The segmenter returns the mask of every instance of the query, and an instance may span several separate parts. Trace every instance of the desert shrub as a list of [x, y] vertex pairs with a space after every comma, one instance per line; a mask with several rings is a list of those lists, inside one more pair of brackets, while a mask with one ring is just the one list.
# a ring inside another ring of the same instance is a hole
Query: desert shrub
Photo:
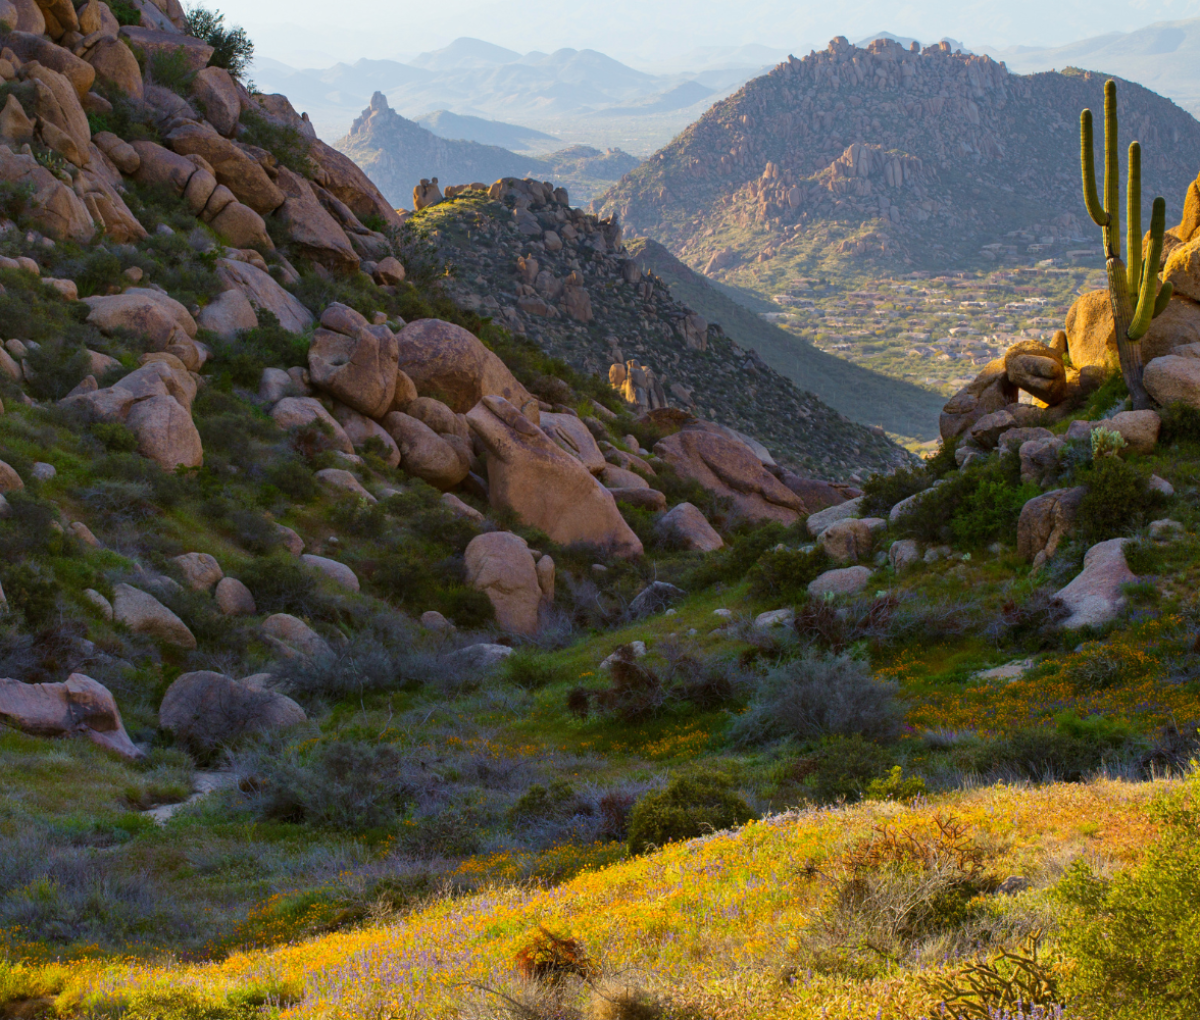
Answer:
[[785, 738], [814, 739], [832, 735], [849, 736], [859, 734], [873, 740], [891, 740], [898, 734], [903, 714], [896, 702], [894, 685], [874, 679], [868, 665], [847, 655], [821, 655], [810, 653], [770, 669], [759, 683], [746, 712], [736, 718], [730, 730], [730, 740], [739, 745], [756, 744]]
[[823, 549], [818, 547], [809, 552], [789, 548], [771, 549], [763, 553], [747, 575], [750, 585], [750, 594], [756, 598], [787, 602], [801, 601], [807, 597], [807, 586], [822, 573], [831, 568], [832, 563]]
[[1055, 595], [1053, 587], [1037, 588], [1022, 600], [1010, 599], [1002, 605], [999, 620], [989, 627], [989, 633], [998, 643], [1003, 640], [1017, 642], [1032, 640], [1051, 645], [1057, 636], [1057, 626], [1070, 615], [1070, 611], [1062, 600]]
[[1015, 777], [1039, 782], [1054, 779], [1077, 782], [1105, 764], [1137, 758], [1147, 745], [1127, 725], [1098, 716], [1081, 719], [1071, 714], [1057, 717], [1054, 727], [1032, 727], [955, 749], [953, 756], [957, 764], [990, 778]]
[[850, 737], [837, 736], [826, 739], [814, 750], [800, 757], [795, 763], [788, 778], [795, 783], [807, 798], [818, 803], [853, 802], [859, 800], [872, 782], [887, 775], [896, 761], [890, 749], [863, 739], [862, 735], [856, 734]]
[[30, 207], [35, 190], [31, 184], [21, 184], [7, 181], [0, 183], [0, 212], [7, 218], [20, 224]]
[[953, 542], [970, 547], [983, 545], [1014, 532], [1021, 508], [1027, 500], [1041, 493], [1038, 488], [1020, 483], [1020, 461], [1012, 456], [972, 464], [958, 473], [947, 475], [943, 484], [932, 488], [899, 519], [897, 529], [901, 534], [927, 542]]
[[720, 583], [730, 584], [740, 581], [768, 550], [779, 544], [796, 546], [804, 538], [796, 528], [788, 528], [778, 523], [770, 523], [745, 530], [729, 541], [723, 549], [707, 555], [688, 575], [682, 585], [689, 590], [698, 590]]
[[259, 326], [242, 334], [234, 341], [217, 341], [213, 346], [213, 372], [217, 375], [218, 383], [230, 384], [256, 390], [260, 382], [263, 369], [268, 367], [285, 368], [307, 365], [307, 356], [310, 339], [307, 335], [292, 333], [283, 328], [276, 317], [269, 310], [259, 310]]
[[892, 767], [886, 778], [873, 779], [868, 785], [864, 795], [866, 800], [893, 801], [907, 802], [925, 794], [926, 786], [924, 779], [918, 776], [904, 776], [902, 766], [898, 765]]
[[51, 623], [56, 612], [60, 587], [53, 573], [32, 562], [9, 564], [0, 575], [9, 611], [20, 613], [30, 630], [39, 630]]
[[515, 802], [509, 812], [510, 818], [515, 821], [529, 820], [568, 816], [579, 813], [586, 805], [581, 801], [573, 786], [564, 780], [552, 780], [548, 787], [541, 784], [533, 784]]
[[638, 800], [630, 814], [628, 828], [628, 846], [631, 854], [639, 855], [652, 848], [676, 841], [691, 839], [707, 833], [743, 825], [755, 816], [749, 806], [735, 791], [731, 779], [718, 773], [697, 772], [678, 776], [663, 790], [648, 793]]
[[[17, 564], [30, 556], [62, 551], [65, 545], [62, 535], [55, 529], [58, 519], [57, 507], [49, 501], [39, 498], [26, 489], [5, 493], [9, 511], [0, 520], [0, 568]], [[12, 463], [18, 459], [9, 454], [9, 463], [21, 473], [22, 464]]]
[[1088, 490], [1079, 507], [1076, 518], [1075, 530], [1080, 539], [1088, 545], [1125, 534], [1149, 522], [1165, 504], [1165, 497], [1148, 487], [1149, 471], [1132, 465], [1117, 457], [1102, 457], [1078, 472], [1077, 482], [1087, 486]]
[[589, 958], [581, 941], [571, 937], [558, 935], [540, 926], [535, 935], [514, 955], [514, 965], [523, 978], [554, 985], [570, 975], [588, 979], [598, 975], [599, 969]]
[[362, 741], [341, 740], [333, 743], [321, 744], [311, 752], [272, 749], [256, 758], [253, 767], [258, 791], [254, 795], [255, 810], [267, 818], [357, 832], [394, 826], [414, 797], [413, 790], [401, 780], [403, 757], [394, 747], [384, 744], [369, 744]]
[[1015, 484], [1009, 479], [990, 479], [984, 481], [966, 497], [951, 523], [951, 533], [956, 545], [967, 548], [978, 548], [996, 540], [1014, 535], [1021, 510], [1027, 502], [1041, 494], [1040, 488], [1032, 483]]
[[997, 950], [985, 960], [975, 960], [957, 967], [948, 974], [934, 978], [921, 978], [921, 984], [938, 997], [944, 1014], [956, 1020], [991, 1020], [998, 1016], [1021, 1016], [1067, 1016], [1059, 1011], [1063, 999], [1055, 958], [1044, 954], [1039, 958], [1042, 934], [1034, 931], [1017, 947]]
[[254, 44], [242, 27], [225, 27], [225, 15], [197, 4], [187, 10], [187, 21], [189, 34], [204, 41], [214, 49], [209, 65], [226, 69], [235, 78], [241, 81], [253, 61]]
[[141, 25], [141, 12], [128, 0], [112, 0], [109, 6], [119, 25]]
[[1113, 1020], [1131, 1020], [1152, 1015], [1157, 1020], [1190, 1020], [1200, 1009], [1200, 971], [1193, 964], [1200, 947], [1200, 774], [1194, 771], [1182, 787], [1160, 795], [1151, 812], [1160, 826], [1160, 834], [1147, 848], [1139, 863], [1107, 879], [1096, 875], [1083, 858], [1074, 864], [1057, 888], [1059, 897], [1070, 913], [1059, 931], [1063, 953], [1076, 963], [1067, 987], [1089, 1011]]
[[502, 670], [502, 675], [506, 681], [527, 690], [535, 690], [560, 682], [567, 674], [551, 655], [531, 649], [519, 649], [505, 660]]
[[958, 440], [956, 436], [942, 445], [937, 452], [918, 466], [900, 468], [890, 473], [873, 475], [862, 486], [864, 499], [861, 510], [863, 517], [878, 516], [886, 517], [893, 506], [905, 499], [929, 488], [933, 482], [956, 468], [954, 455]]
[[244, 111], [240, 120], [245, 129], [244, 137], [248, 142], [270, 152], [282, 166], [299, 174], [313, 173], [315, 166], [310, 156], [311, 141], [297, 129], [291, 126], [270, 121], [253, 111]]
[[276, 461], [267, 469], [266, 476], [268, 483], [279, 490], [295, 503], [308, 503], [316, 499], [320, 493], [320, 486], [311, 470], [300, 461], [290, 458]]
[[300, 616], [309, 615], [319, 600], [316, 580], [312, 571], [306, 569], [290, 557], [275, 555], [254, 560], [241, 570], [239, 579], [252, 591], [258, 611], [262, 614], [285, 613]]
[[465, 573], [461, 558], [448, 558], [437, 562], [414, 548], [402, 548], [380, 558], [371, 577], [372, 585], [384, 596], [418, 613], [433, 609], [440, 612], [459, 626], [466, 628], [483, 627], [494, 620], [494, 608], [486, 594], [464, 584]]
[[1162, 410], [1162, 427], [1159, 439], [1159, 443], [1172, 444], [1183, 442], [1200, 443], [1200, 410], [1182, 401], [1175, 401]]
[[594, 692], [587, 692], [580, 688], [568, 694], [568, 705], [574, 713], [585, 717], [592, 701], [600, 713], [625, 724], [641, 722], [681, 705], [702, 710], [714, 709], [737, 695], [746, 682], [746, 672], [738, 666], [717, 658], [700, 658], [684, 653], [675, 644], [665, 643], [660, 649], [664, 661], [654, 664], [638, 661], [630, 644], [618, 647], [609, 668], [611, 680], [607, 688]]
[[195, 75], [188, 57], [181, 48], [147, 54], [139, 54], [143, 59], [143, 74], [149, 82], [170, 90], [185, 98]]
[[66, 396], [90, 371], [90, 357], [81, 343], [67, 340], [45, 341], [35, 350], [30, 350], [26, 358], [30, 372], [27, 381], [30, 392], [40, 400], [58, 400]]
[[482, 845], [483, 832], [480, 818], [475, 810], [459, 807], [451, 807], [414, 815], [411, 820], [400, 828], [398, 836], [399, 845], [414, 856], [428, 858], [462, 857], [478, 853]]
[[138, 440], [134, 433], [122, 422], [97, 422], [90, 427], [90, 432], [108, 451], [120, 453], [130, 453], [136, 450], [138, 446]]

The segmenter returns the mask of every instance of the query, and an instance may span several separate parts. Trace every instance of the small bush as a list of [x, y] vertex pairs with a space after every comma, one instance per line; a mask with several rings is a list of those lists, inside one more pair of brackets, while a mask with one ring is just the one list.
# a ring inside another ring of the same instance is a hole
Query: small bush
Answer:
[[259, 326], [243, 334], [235, 341], [219, 341], [212, 346], [214, 351], [213, 368], [219, 381], [257, 391], [264, 367], [286, 368], [306, 365], [310, 337], [292, 333], [283, 328], [270, 310], [258, 310]]
[[1041, 488], [1031, 483], [1015, 485], [1008, 479], [990, 479], [983, 482], [965, 498], [951, 525], [951, 532], [956, 545], [965, 548], [979, 548], [999, 539], [1014, 535], [1021, 510], [1027, 502], [1041, 494]]
[[856, 734], [875, 740], [889, 740], [896, 737], [901, 727], [902, 713], [895, 700], [895, 686], [875, 679], [866, 664], [847, 655], [825, 656], [812, 653], [769, 670], [760, 682], [746, 712], [736, 718], [730, 731], [730, 739], [737, 745], [755, 744], [786, 738], [805, 740], [835, 735], [848, 736]]
[[568, 976], [575, 976], [590, 979], [598, 975], [598, 967], [589, 959], [581, 940], [557, 935], [541, 926], [535, 936], [515, 954], [514, 963], [521, 976], [527, 979], [550, 984], [558, 983]]
[[743, 825], [754, 817], [752, 810], [734, 791], [731, 781], [723, 775], [712, 773], [696, 773], [675, 777], [665, 790], [647, 793], [635, 805], [630, 815], [628, 844], [631, 855], [639, 855], [652, 848], [676, 841], [695, 838], [704, 834]]
[[319, 600], [317, 592], [317, 583], [312, 571], [306, 569], [289, 557], [279, 556], [256, 559], [241, 570], [240, 579], [252, 591], [258, 611], [262, 614], [287, 613], [299, 616], [308, 615]]
[[188, 34], [207, 42], [215, 50], [209, 65], [227, 69], [234, 78], [242, 80], [253, 61], [254, 44], [242, 27], [225, 27], [225, 15], [198, 5], [187, 10]]
[[1136, 467], [1117, 457], [1102, 457], [1079, 472], [1078, 482], [1089, 488], [1077, 511], [1075, 530], [1082, 541], [1089, 545], [1123, 535], [1148, 523], [1165, 504], [1165, 496], [1148, 487], [1149, 471]]
[[561, 681], [565, 676], [563, 668], [556, 663], [551, 655], [527, 649], [519, 649], [506, 659], [501, 673], [508, 682], [527, 690], [536, 690]]
[[141, 12], [128, 0], [111, 0], [109, 7], [119, 25], [124, 26], [128, 25], [137, 26], [141, 24]]
[[260, 790], [255, 797], [256, 808], [267, 818], [357, 832], [387, 828], [394, 825], [413, 798], [413, 792], [400, 778], [403, 760], [399, 752], [389, 745], [374, 745], [359, 741], [344, 740], [320, 746], [308, 756], [292, 749], [281, 755], [273, 751], [257, 758], [255, 780]]
[[313, 171], [314, 165], [310, 156], [311, 142], [295, 128], [270, 122], [260, 115], [247, 110], [242, 116], [242, 123], [245, 129], [243, 137], [246, 142], [267, 150], [276, 158], [281, 165], [298, 174], [305, 175]]
[[834, 737], [827, 740], [816, 750], [800, 758], [794, 766], [791, 778], [797, 782], [807, 797], [818, 803], [854, 802], [860, 799], [872, 782], [888, 774], [894, 763], [894, 756], [889, 749], [862, 739], [861, 734], [850, 737]]
[[868, 784], [865, 794], [865, 800], [908, 802], [924, 795], [926, 791], [926, 785], [924, 779], [918, 776], [904, 777], [902, 767], [898, 765], [892, 767], [886, 778], [873, 780]]
[[810, 552], [792, 549], [772, 549], [763, 553], [748, 574], [751, 595], [756, 598], [785, 602], [801, 601], [807, 597], [807, 586], [821, 574], [832, 567], [832, 563], [823, 549], [818, 547]]
[[31, 350], [26, 357], [29, 369], [28, 388], [35, 397], [42, 400], [58, 400], [66, 396], [90, 371], [90, 357], [81, 343], [64, 339], [43, 342], [37, 350]]
[[120, 453], [131, 453], [137, 449], [138, 441], [135, 435], [123, 422], [99, 422], [91, 426], [91, 432], [108, 451]]
[[1162, 428], [1159, 439], [1160, 444], [1173, 444], [1183, 442], [1200, 443], [1200, 410], [1184, 402], [1178, 401], [1170, 404], [1162, 412]]

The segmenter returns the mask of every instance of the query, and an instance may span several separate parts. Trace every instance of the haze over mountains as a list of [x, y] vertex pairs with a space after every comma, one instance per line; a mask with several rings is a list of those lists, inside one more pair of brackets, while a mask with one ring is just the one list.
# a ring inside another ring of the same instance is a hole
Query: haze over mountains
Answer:
[[787, 55], [785, 51], [758, 47], [703, 51], [692, 55], [691, 68], [654, 73], [638, 70], [595, 50], [563, 48], [551, 53], [535, 51], [522, 54], [478, 39], [461, 38], [443, 49], [422, 53], [407, 61], [362, 59], [321, 69], [297, 69], [271, 59], [260, 59], [255, 65], [255, 81], [263, 91], [285, 93], [308, 112], [320, 136], [331, 139], [342, 136], [378, 91], [385, 95], [391, 107], [408, 118], [420, 118], [443, 111], [468, 120], [447, 118], [445, 113], [425, 124], [441, 136], [502, 145], [496, 129], [477, 121], [515, 122], [533, 131], [504, 136], [510, 147], [541, 153], [557, 147], [553, 140], [619, 147], [642, 154], [659, 147], [717, 100]]

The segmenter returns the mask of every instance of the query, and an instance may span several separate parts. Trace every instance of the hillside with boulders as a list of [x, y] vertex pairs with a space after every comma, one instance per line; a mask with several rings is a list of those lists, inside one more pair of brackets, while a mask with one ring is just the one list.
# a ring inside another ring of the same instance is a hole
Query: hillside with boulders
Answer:
[[1132, 360], [1103, 291], [1081, 293], [1053, 341], [1014, 344], [943, 406], [937, 453], [918, 463], [882, 434], [841, 417], [677, 298], [652, 267], [624, 246], [620, 223], [571, 206], [565, 190], [530, 178], [417, 189], [414, 213], [401, 215], [355, 163], [319, 141], [288, 99], [246, 87], [250, 40], [216, 13], [161, 0], [0, 0], [0, 448], [0, 1015], [31, 1020], [380, 1020], [729, 1020], [1029, 1015], [1183, 1020], [1196, 1012], [1200, 742], [1200, 178], [1189, 181], [1179, 225], [1153, 221], [1143, 285], [1169, 282]]
[[[937, 269], [993, 261], [1007, 244], [1057, 246], [1092, 244], [1078, 194], [1078, 115], [1084, 107], [1101, 110], [1104, 75], [1077, 69], [1017, 76], [989, 57], [952, 52], [947, 42], [921, 49], [881, 38], [860, 49], [839, 36], [825, 50], [785, 61], [709, 111], [595, 203], [602, 215], [617, 214], [629, 232], [656, 238], [694, 269], [712, 274], [760, 261], [800, 272], [829, 268]], [[1200, 161], [1200, 124], [1186, 111], [1135, 83], [1121, 81], [1122, 160], [1127, 139], [1142, 142], [1145, 195], [1181, 196]]]

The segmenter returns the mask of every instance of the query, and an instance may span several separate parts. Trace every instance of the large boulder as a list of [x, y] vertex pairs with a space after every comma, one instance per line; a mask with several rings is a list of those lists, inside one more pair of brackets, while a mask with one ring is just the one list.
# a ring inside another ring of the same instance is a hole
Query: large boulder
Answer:
[[[1077, 370], [1091, 365], [1107, 369], [1114, 369], [1119, 362], [1109, 296], [1106, 290], [1090, 292], [1079, 297], [1068, 312], [1066, 326], [1071, 363]], [[1147, 333], [1139, 342], [1144, 365], [1170, 354], [1178, 347], [1200, 341], [1200, 305], [1185, 298], [1172, 298], [1164, 312], [1153, 321]]]
[[487, 451], [489, 498], [493, 506], [512, 508], [526, 525], [542, 529], [554, 541], [563, 545], [584, 543], [604, 548], [622, 556], [639, 556], [643, 545], [620, 514], [612, 496], [584, 465], [561, 449], [504, 397], [487, 395], [467, 413], [468, 424]]
[[316, 332], [309, 350], [309, 369], [313, 385], [330, 393], [343, 403], [371, 418], [382, 418], [391, 406], [395, 390], [398, 350], [396, 337], [385, 325], [373, 326], [359, 313], [345, 305], [333, 304], [321, 316], [322, 328]]
[[818, 544], [833, 561], [840, 564], [854, 563], [869, 556], [873, 545], [873, 534], [870, 526], [866, 521], [859, 519], [846, 519], [834, 523], [823, 530], [818, 539]]
[[353, 444], [340, 425], [317, 399], [310, 397], [286, 397], [278, 402], [271, 410], [271, 417], [280, 428], [286, 431], [313, 427], [322, 434], [319, 445], [347, 454], [354, 454]]
[[392, 436], [380, 423], [338, 403], [334, 408], [333, 414], [342, 427], [356, 450], [362, 449], [370, 440], [377, 440], [384, 448], [383, 458], [391, 468], [399, 467], [401, 459], [401, 450]]
[[253, 306], [241, 290], [232, 289], [223, 292], [201, 310], [196, 322], [201, 328], [211, 331], [223, 340], [233, 340], [241, 333], [257, 328], [259, 321]]
[[47, 30], [47, 24], [45, 16], [36, 0], [10, 0], [12, 6], [16, 13], [15, 22], [10, 22], [11, 27], [19, 31], [39, 36], [45, 34]]
[[311, 554], [303, 554], [300, 558], [303, 563], [327, 577], [338, 585], [351, 591], [359, 591], [361, 586], [356, 574], [350, 567], [332, 559]]
[[96, 228], [86, 206], [75, 191], [38, 163], [32, 155], [16, 154], [6, 146], [0, 146], [0, 180], [28, 191], [26, 216], [30, 224], [51, 238], [86, 243], [93, 238]]
[[779, 477], [783, 484], [800, 497], [804, 505], [803, 514], [808, 515], [814, 514], [861, 495], [861, 490], [842, 484], [804, 478], [785, 468], [780, 471]]
[[592, 474], [601, 474], [605, 469], [606, 461], [598, 446], [595, 438], [581, 419], [575, 415], [560, 413], [542, 412], [540, 416], [540, 425], [543, 430], [557, 445], [583, 464]]
[[828, 528], [839, 521], [860, 518], [863, 501], [863, 497], [859, 496], [834, 505], [808, 516], [806, 522], [806, 528], [812, 537], [817, 538]]
[[768, 472], [748, 446], [718, 432], [689, 425], [677, 433], [660, 440], [653, 451], [674, 468], [679, 475], [697, 482], [711, 491], [730, 498], [741, 513], [752, 520], [761, 521], [771, 520], [790, 525], [798, 521], [804, 508], [803, 500]]
[[264, 216], [271, 214], [285, 204], [285, 194], [268, 175], [260, 163], [232, 141], [224, 137], [208, 124], [183, 124], [169, 133], [165, 139], [173, 151], [183, 156], [196, 155], [201, 157], [212, 167], [217, 181], [231, 191], [238, 201]]
[[468, 331], [456, 325], [435, 319], [424, 319], [408, 324], [398, 335], [399, 367], [412, 381], [421, 395], [435, 394], [457, 412], [468, 413], [484, 396], [498, 396], [505, 399], [536, 424], [540, 421], [538, 402], [515, 378], [501, 360]]
[[867, 587], [872, 571], [867, 566], [853, 566], [825, 571], [806, 587], [811, 596], [820, 597], [857, 594]]
[[188, 586], [195, 591], [208, 592], [224, 577], [224, 573], [218, 561], [210, 554], [193, 552], [174, 557], [172, 561], [179, 570]]
[[[210, 203], [202, 217], [230, 246], [240, 249], [255, 249], [261, 251], [273, 251], [274, 245], [263, 217], [250, 207], [236, 200], [223, 205], [219, 213], [209, 216]], [[228, 190], [221, 186], [214, 193], [214, 200], [219, 193]]]
[[190, 86], [190, 91], [199, 105], [203, 107], [205, 118], [221, 134], [227, 137], [233, 136], [238, 126], [242, 110], [237, 84], [227, 70], [217, 67], [206, 67], [195, 75]]
[[43, 138], [50, 147], [76, 166], [85, 167], [90, 161], [89, 145], [91, 138], [90, 126], [74, 85], [66, 76], [35, 61], [27, 64], [23, 69], [29, 83], [34, 86], [36, 93], [35, 103]]
[[98, 81], [136, 101], [142, 100], [144, 93], [143, 77], [136, 57], [128, 46], [115, 38], [105, 36], [101, 38], [83, 56], [94, 67]]
[[336, 270], [352, 271], [358, 268], [360, 260], [346, 233], [339, 224], [325, 209], [308, 181], [284, 167], [279, 167], [277, 184], [285, 199], [275, 216], [286, 228], [291, 246], [301, 255]]
[[139, 26], [125, 25], [120, 28], [121, 36], [126, 39], [135, 52], [142, 51], [150, 62], [157, 58], [180, 59], [189, 72], [197, 73], [207, 66], [214, 53], [214, 48], [201, 40], [173, 31], [167, 31]]
[[281, 286], [266, 272], [247, 262], [230, 259], [218, 259], [216, 265], [217, 275], [224, 287], [240, 291], [259, 312], [271, 312], [285, 330], [295, 333], [302, 333], [314, 324], [314, 317], [300, 301]]
[[1036, 340], [1026, 340], [1017, 343], [1009, 348], [1004, 357], [1007, 377], [1010, 383], [1027, 392], [1044, 403], [1052, 406], [1061, 403], [1067, 395], [1067, 376], [1060, 353]]
[[82, 674], [72, 673], [65, 683], [27, 684], [11, 678], [0, 678], [0, 722], [33, 736], [50, 737], [82, 736], [102, 747], [130, 760], [139, 760], [145, 757], [129, 738], [112, 694], [99, 682]]
[[1123, 548], [1128, 539], [1116, 538], [1092, 546], [1085, 555], [1082, 572], [1056, 595], [1073, 614], [1063, 622], [1064, 629], [1073, 630], [1088, 626], [1099, 627], [1116, 619], [1128, 603], [1122, 587], [1137, 580], [1126, 561]]
[[5, 36], [5, 43], [23, 62], [36, 61], [66, 78], [75, 90], [78, 98], [81, 102], [91, 89], [96, 79], [96, 68], [67, 49], [51, 42], [43, 36], [27, 32], [14, 31]]
[[285, 658], [325, 659], [331, 657], [333, 653], [327, 642], [303, 621], [292, 615], [279, 613], [270, 616], [263, 622], [261, 630], [264, 641]]
[[1143, 380], [1147, 392], [1160, 404], [1165, 406], [1175, 402], [1181, 402], [1200, 410], [1200, 358], [1175, 355], [1168, 355], [1155, 359], [1146, 365]]
[[399, 227], [402, 222], [393, 204], [388, 201], [353, 160], [313, 136], [310, 142], [309, 157], [319, 166], [319, 173], [315, 180], [353, 211], [360, 220], [378, 217], [389, 227]]
[[83, 299], [90, 310], [86, 321], [107, 335], [122, 330], [150, 340], [154, 350], [163, 351], [180, 335], [190, 338], [197, 333], [197, 324], [182, 304], [156, 291], [140, 288], [131, 288], [123, 294], [96, 296]]
[[525, 540], [509, 532], [491, 532], [475, 537], [467, 546], [464, 557], [467, 583], [486, 594], [494, 607], [497, 623], [504, 629], [518, 634], [531, 635], [537, 632], [543, 595], [534, 560]]
[[437, 433], [422, 421], [402, 412], [391, 412], [384, 417], [382, 424], [400, 450], [402, 469], [444, 491], [455, 487], [465, 479], [470, 469], [470, 464], [447, 439]]
[[134, 632], [187, 649], [194, 649], [197, 645], [194, 635], [178, 616], [149, 594], [127, 584], [119, 584], [114, 587], [113, 609], [115, 621], [124, 625]]
[[167, 690], [159, 709], [159, 725], [185, 746], [202, 751], [207, 751], [251, 734], [285, 729], [305, 722], [307, 718], [302, 708], [291, 699], [275, 691], [244, 685], [225, 675], [210, 670], [181, 674]]
[[655, 524], [655, 531], [677, 543], [687, 550], [706, 552], [716, 551], [724, 546], [723, 540], [700, 510], [692, 504], [684, 502], [677, 505], [661, 517]]
[[203, 448], [201, 438], [190, 414], [171, 395], [151, 397], [133, 404], [125, 421], [138, 440], [138, 452], [166, 470], [172, 471], [179, 467], [195, 468], [203, 465]]
[[1018, 520], [1017, 537], [1018, 554], [1027, 561], [1032, 563], [1035, 569], [1054, 556], [1060, 543], [1071, 531], [1080, 505], [1087, 491], [1085, 487], [1055, 490], [1029, 500], [1023, 507]]
[[952, 397], [943, 408], [939, 422], [940, 433], [944, 442], [961, 435], [984, 416], [1003, 409], [1018, 398], [1017, 388], [1009, 380], [1004, 359], [996, 359], [988, 364], [973, 381]]

